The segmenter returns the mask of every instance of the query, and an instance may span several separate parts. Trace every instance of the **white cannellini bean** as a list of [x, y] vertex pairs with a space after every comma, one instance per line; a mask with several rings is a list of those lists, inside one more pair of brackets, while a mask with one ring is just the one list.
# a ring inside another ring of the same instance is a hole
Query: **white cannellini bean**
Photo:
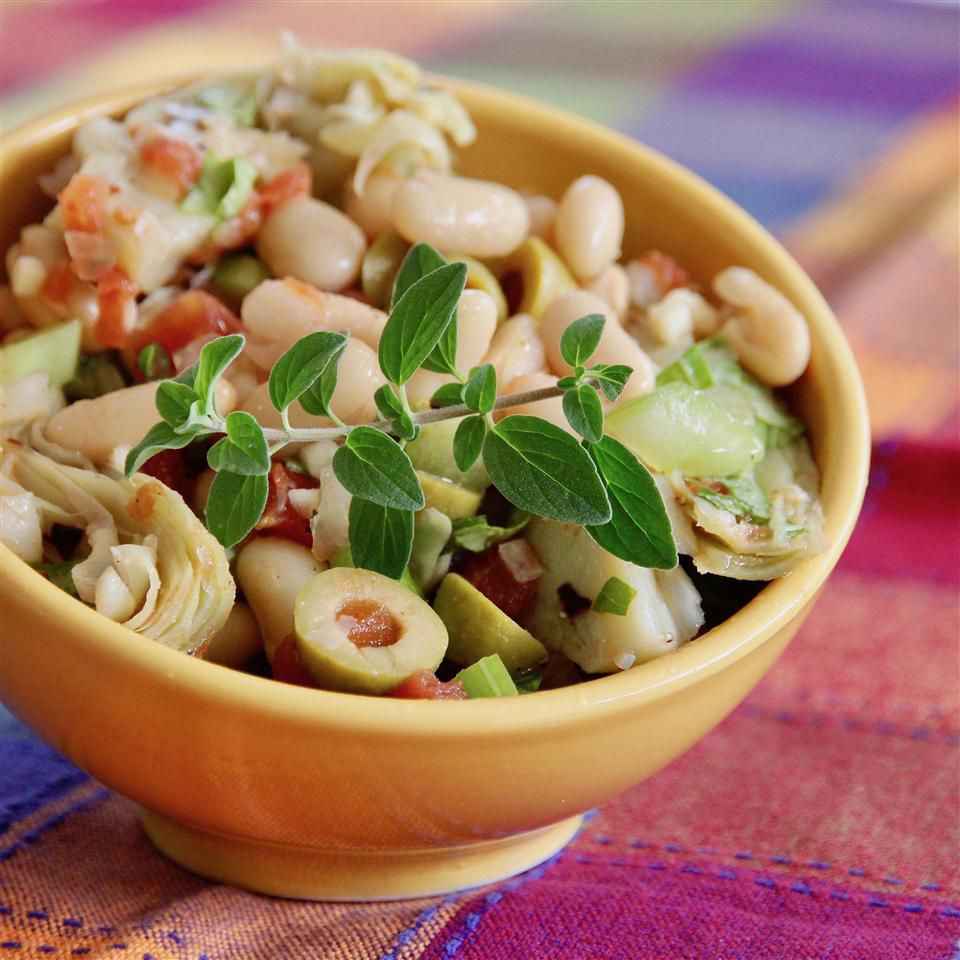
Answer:
[[[338, 382], [330, 404], [335, 414], [348, 423], [360, 423], [375, 419], [376, 408], [373, 398], [375, 391], [386, 382], [379, 367], [377, 354], [362, 341], [350, 339], [341, 357], [338, 369]], [[280, 415], [269, 400], [268, 383], [265, 382], [252, 391], [241, 408], [251, 414], [265, 427], [281, 428]], [[330, 425], [326, 418], [307, 414], [297, 401], [290, 408], [290, 422], [295, 427], [317, 427]]]
[[214, 636], [203, 652], [203, 659], [236, 669], [243, 669], [250, 657], [262, 650], [263, 645], [255, 616], [248, 605], [242, 602], [236, 602], [232, 608], [225, 624]]
[[256, 241], [257, 254], [275, 276], [292, 276], [325, 290], [334, 291], [345, 289], [357, 279], [366, 246], [366, 238], [361, 228], [339, 210], [312, 197], [301, 197], [289, 201], [270, 214], [261, 228]]
[[483, 361], [491, 363], [495, 367], [500, 383], [506, 383], [516, 378], [543, 370], [546, 364], [545, 352], [535, 319], [530, 314], [517, 314], [504, 322], [497, 330]]
[[661, 299], [647, 308], [646, 321], [648, 330], [659, 342], [668, 345], [689, 346], [695, 338], [709, 335], [715, 331], [719, 321], [717, 310], [701, 295], [687, 288], [676, 288]]
[[362, 197], [356, 194], [351, 183], [348, 188], [344, 204], [345, 213], [372, 239], [393, 228], [392, 208], [395, 192], [407, 177], [389, 167], [382, 166], [367, 179]]
[[584, 290], [573, 290], [563, 294], [553, 301], [542, 317], [540, 329], [548, 362], [558, 376], [568, 375], [572, 370], [563, 359], [560, 350], [560, 338], [565, 329], [575, 320], [585, 315], [597, 313], [605, 315], [606, 321], [600, 343], [588, 363], [626, 364], [634, 369], [621, 396], [624, 400], [650, 393], [654, 386], [656, 373], [654, 364], [640, 346], [622, 327], [608, 305], [597, 296]]
[[556, 201], [549, 197], [541, 195], [525, 194], [523, 198], [527, 206], [530, 219], [530, 235], [538, 237], [552, 246], [554, 239], [554, 229], [558, 205]]
[[558, 250], [575, 275], [582, 280], [588, 280], [596, 276], [609, 264], [619, 258], [624, 232], [624, 211], [621, 198], [613, 186], [599, 177], [588, 175], [577, 179], [568, 187], [559, 204], [554, 229]]
[[631, 305], [642, 309], [647, 307], [662, 297], [663, 291], [656, 275], [652, 269], [647, 263], [636, 259], [628, 262], [625, 269], [629, 285], [629, 297]]
[[309, 284], [288, 277], [282, 280], [269, 280], [260, 284], [245, 297], [241, 309], [241, 316], [248, 341], [245, 351], [264, 371], [269, 370], [280, 356], [302, 337], [317, 331], [348, 331], [353, 339], [358, 339], [376, 351], [387, 318], [386, 314], [353, 298], [319, 290]]
[[[85, 456], [98, 465], [107, 464], [114, 449], [119, 446], [133, 447], [142, 439], [150, 428], [161, 419], [155, 405], [155, 395], [159, 383], [151, 382], [114, 391], [93, 399], [77, 401], [54, 414], [44, 427], [44, 435], [47, 440]], [[217, 385], [215, 396], [216, 409], [223, 417], [235, 408], [235, 393], [230, 382], [222, 378]]]
[[[479, 365], [488, 349], [497, 327], [497, 310], [495, 302], [486, 292], [469, 289], [464, 291], [459, 302], [457, 313], [458, 335], [456, 362], [458, 369], [465, 374], [473, 367]], [[408, 383], [408, 397], [415, 403], [427, 402], [440, 386], [453, 380], [451, 376], [420, 369], [416, 372]]]
[[811, 342], [806, 319], [784, 295], [747, 267], [730, 267], [716, 275], [712, 286], [717, 295], [735, 309], [719, 331], [745, 368], [769, 386], [784, 386], [796, 380], [805, 370], [810, 358]]
[[[562, 408], [562, 397], [558, 397], [535, 401], [507, 408], [494, 414], [495, 420], [519, 414], [541, 417], [568, 432], [573, 433]], [[507, 394], [521, 393], [556, 386], [556, 378], [545, 372], [537, 372], [514, 379], [508, 383], [502, 393]]]
[[398, 188], [393, 198], [393, 222], [398, 232], [411, 242], [427, 242], [441, 250], [453, 251], [480, 258], [507, 255], [528, 236], [530, 221], [528, 208], [521, 195], [507, 187], [492, 182], [453, 176], [422, 169]]
[[611, 263], [606, 267], [593, 279], [583, 287], [598, 296], [607, 303], [621, 320], [625, 315], [629, 306], [630, 292], [630, 287], [626, 272], [619, 264]]
[[271, 662], [276, 649], [285, 637], [293, 631], [294, 602], [299, 589], [317, 573], [325, 569], [328, 565], [317, 560], [307, 547], [281, 537], [257, 537], [244, 546], [238, 554], [236, 566], [237, 581], [256, 619], [267, 657]]

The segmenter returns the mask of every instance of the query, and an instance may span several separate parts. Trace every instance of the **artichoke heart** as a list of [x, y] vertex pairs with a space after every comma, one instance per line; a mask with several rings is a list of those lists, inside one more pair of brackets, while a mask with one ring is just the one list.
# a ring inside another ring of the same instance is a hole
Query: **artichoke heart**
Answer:
[[[536, 517], [525, 530], [525, 537], [536, 552], [544, 568], [533, 613], [524, 625], [550, 649], [558, 650], [589, 673], [610, 673], [651, 660], [676, 649], [695, 636], [705, 620], [698, 592], [680, 566], [670, 570], [645, 569], [622, 560], [604, 551], [583, 528]], [[638, 592], [624, 617], [593, 611], [590, 605], [610, 577], [617, 577]], [[571, 607], [570, 598], [574, 599], [577, 609]]]
[[[201, 523], [178, 494], [154, 478], [139, 473], [129, 480], [61, 464], [37, 452], [25, 448], [5, 451], [3, 467], [22, 488], [34, 494], [45, 529], [56, 523], [83, 529], [91, 553], [73, 569], [73, 578], [81, 599], [93, 602], [103, 593], [104, 576], [118, 587], [117, 576], [125, 581], [139, 601], [138, 608], [123, 620], [124, 624], [147, 638], [184, 652], [200, 653], [226, 621], [234, 602], [235, 588], [224, 549]], [[129, 550], [127, 544], [146, 549]]]

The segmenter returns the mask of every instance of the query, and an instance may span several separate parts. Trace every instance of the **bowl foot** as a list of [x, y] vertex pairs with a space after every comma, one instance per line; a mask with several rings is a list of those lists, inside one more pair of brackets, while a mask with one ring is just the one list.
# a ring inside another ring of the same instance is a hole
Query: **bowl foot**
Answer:
[[163, 854], [187, 869], [206, 878], [264, 894], [290, 898], [333, 901], [368, 901], [401, 899], [450, 893], [502, 880], [538, 865], [565, 846], [577, 832], [583, 819], [578, 815], [551, 826], [500, 839], [450, 847], [388, 851], [343, 851], [276, 843], [229, 835], [185, 825], [142, 808], [141, 821], [150, 840]]

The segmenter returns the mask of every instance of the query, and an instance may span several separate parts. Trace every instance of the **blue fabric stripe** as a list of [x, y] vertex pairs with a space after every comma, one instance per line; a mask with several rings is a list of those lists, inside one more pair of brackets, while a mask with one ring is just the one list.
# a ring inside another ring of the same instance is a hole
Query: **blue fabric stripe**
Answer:
[[32, 735], [6, 710], [0, 707], [0, 835], [9, 830], [15, 823], [78, 786], [88, 781], [89, 777], [40, 740]]

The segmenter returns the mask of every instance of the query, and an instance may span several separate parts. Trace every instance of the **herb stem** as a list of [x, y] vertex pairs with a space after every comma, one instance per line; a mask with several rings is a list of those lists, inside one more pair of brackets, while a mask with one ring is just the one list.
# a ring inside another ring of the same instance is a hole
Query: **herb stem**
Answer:
[[[288, 431], [265, 427], [263, 431], [268, 442], [308, 442], [341, 437], [350, 432], [356, 425], [312, 428], [293, 428]], [[557, 387], [546, 387], [535, 390], [506, 395], [498, 398], [493, 409], [498, 410], [554, 398], [562, 395], [564, 391]], [[450, 419], [455, 419], [473, 414], [475, 412], [463, 404], [426, 410], [412, 415], [413, 421], [421, 426], [432, 423]], [[390, 433], [391, 427], [389, 421], [381, 419], [364, 425]]]

